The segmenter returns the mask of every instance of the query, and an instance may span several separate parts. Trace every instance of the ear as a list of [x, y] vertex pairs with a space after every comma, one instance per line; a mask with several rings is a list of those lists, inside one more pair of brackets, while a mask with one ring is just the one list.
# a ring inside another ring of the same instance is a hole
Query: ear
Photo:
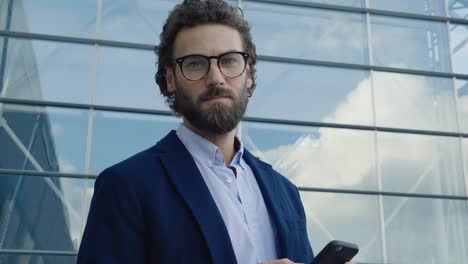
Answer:
[[252, 88], [253, 82], [252, 74], [250, 68], [251, 67], [247, 67], [246, 71], [247, 77], [247, 88], [250, 90]]
[[170, 93], [174, 93], [176, 89], [175, 80], [175, 75], [173, 69], [169, 67], [167, 67], [165, 68], [166, 74], [166, 79], [167, 91]]

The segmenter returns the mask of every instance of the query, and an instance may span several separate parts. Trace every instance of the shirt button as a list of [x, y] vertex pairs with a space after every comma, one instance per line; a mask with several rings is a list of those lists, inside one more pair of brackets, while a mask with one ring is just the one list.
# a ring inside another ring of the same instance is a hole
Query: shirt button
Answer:
[[207, 160], [207, 162], [210, 166], [212, 162], [211, 160]]
[[227, 177], [226, 180], [227, 183], [232, 183], [232, 178], [231, 177]]

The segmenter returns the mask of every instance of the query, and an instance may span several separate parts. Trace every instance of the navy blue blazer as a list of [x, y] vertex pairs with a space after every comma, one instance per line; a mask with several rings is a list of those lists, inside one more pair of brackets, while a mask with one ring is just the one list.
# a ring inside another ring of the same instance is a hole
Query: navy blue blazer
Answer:
[[[125, 263], [237, 263], [226, 227], [206, 184], [193, 159], [173, 130], [154, 146], [104, 170], [96, 180], [94, 193], [78, 256], [78, 264], [107, 263], [119, 264]], [[313, 259], [313, 253], [307, 236], [305, 214], [297, 188], [268, 164], [261, 161], [245, 149], [243, 158], [250, 166], [255, 175], [277, 233], [279, 258], [288, 258], [295, 262], [308, 263]]]

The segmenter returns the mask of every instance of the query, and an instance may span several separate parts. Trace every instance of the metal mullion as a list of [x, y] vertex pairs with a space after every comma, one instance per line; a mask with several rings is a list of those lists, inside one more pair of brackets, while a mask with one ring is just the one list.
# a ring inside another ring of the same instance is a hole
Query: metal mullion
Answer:
[[42, 250], [28, 250], [8, 249], [0, 249], [0, 255], [34, 255], [55, 256], [76, 256], [78, 252], [74, 251], [62, 251]]
[[318, 3], [313, 3], [305, 1], [287, 0], [246, 0], [246, 2], [273, 4], [289, 6], [320, 9], [336, 11], [340, 11], [354, 13], [359, 13], [363, 14], [368, 13], [374, 15], [381, 15], [404, 18], [423, 20], [432, 21], [440, 21], [444, 22], [446, 21], [455, 22], [463, 24], [468, 24], [468, 19], [455, 18], [447, 16], [434, 16], [414, 13], [410, 13], [397, 11], [384, 10], [369, 8], [367, 4], [365, 8], [337, 5]]
[[6, 169], [0, 168], [0, 174], [0, 178], [5, 176], [1, 176], [2, 175], [17, 175], [22, 176], [41, 177], [62, 178], [74, 178], [79, 179], [90, 178], [94, 179], [98, 177], [98, 175], [92, 174], [69, 173], [56, 172], [50, 171], [38, 171], [26, 170], [10, 169]]

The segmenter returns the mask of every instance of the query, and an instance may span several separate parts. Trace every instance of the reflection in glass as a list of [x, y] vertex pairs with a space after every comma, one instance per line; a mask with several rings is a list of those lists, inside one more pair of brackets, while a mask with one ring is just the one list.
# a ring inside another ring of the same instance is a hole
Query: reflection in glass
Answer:
[[382, 263], [381, 236], [379, 219], [378, 196], [349, 194], [329, 193], [322, 193], [306, 192], [304, 191], [300, 193], [306, 213], [309, 238], [315, 255], [330, 241], [335, 239], [352, 242], [359, 245], [359, 253], [353, 260], [353, 262], [360, 263]]
[[242, 139], [247, 149], [263, 160], [271, 164], [277, 170], [294, 182], [297, 186], [312, 187], [377, 190], [377, 182], [375, 171], [373, 135], [371, 131], [358, 131], [343, 129], [268, 124], [249, 122], [242, 122]]
[[459, 118], [460, 122], [460, 131], [463, 133], [468, 133], [468, 80], [458, 79], [456, 79], [455, 83], [457, 91], [458, 101]]
[[465, 263], [468, 257], [468, 214], [467, 201], [441, 199], [415, 198], [391, 197], [384, 196], [383, 201], [388, 263], [437, 263], [452, 264]]
[[87, 45], [82, 45], [36, 40], [8, 38], [8, 45], [6, 49], [6, 65], [3, 81], [3, 90], [0, 85], [0, 96], [3, 97], [27, 99], [81, 103], [90, 103], [92, 79], [93, 46]]
[[43, 255], [18, 255], [16, 254], [12, 255], [4, 254], [0, 254], [0, 263], [17, 264], [31, 263], [58, 264], [76, 264], [77, 260], [77, 256], [65, 256]]
[[247, 20], [252, 24], [252, 33], [259, 54], [302, 59], [308, 59], [343, 62], [363, 64], [368, 64], [367, 33], [365, 21], [365, 15], [361, 14], [326, 10], [260, 3], [245, 2], [243, 6]]
[[269, 62], [261, 61], [257, 68], [257, 81], [258, 85], [251, 100], [246, 115], [252, 117], [259, 117], [294, 120], [367, 125], [372, 125], [372, 102], [368, 71], [332, 68], [333, 67], [308, 66], [296, 64]]
[[70, 0], [16, 0], [14, 1], [2, 1], [12, 4], [12, 11], [11, 26], [10, 30], [15, 31], [38, 33], [44, 34], [61, 35], [79, 37], [94, 38], [96, 30], [97, 0], [82, 0], [78, 1]]
[[[381, 16], [371, 16], [373, 55], [374, 65], [421, 70], [434, 71], [450, 72], [449, 48], [448, 43], [447, 25], [443, 22], [435, 22], [423, 20], [396, 18]], [[405, 45], [401, 45], [403, 39]]]
[[348, 6], [355, 7], [365, 7], [365, 0], [302, 0], [305, 2], [310, 2], [323, 4], [336, 5]]
[[451, 78], [432, 77], [417, 75], [401, 74], [375, 71], [373, 77], [374, 90], [376, 113], [376, 121], [378, 126], [407, 128], [427, 130], [450, 131], [457, 132], [456, 107], [453, 88], [453, 82]]
[[0, 216], [1, 227], [0, 232], [0, 248], [5, 249], [76, 251], [81, 241], [82, 208], [84, 186], [82, 179], [72, 179], [66, 178], [13, 175], [0, 175], [0, 206], [2, 210]]
[[163, 24], [169, 12], [177, 2], [169, 0], [145, 0], [123, 1], [103, 0], [102, 6], [101, 33], [100, 38], [104, 39], [138, 43], [153, 44], [159, 43], [159, 35], [162, 29]]
[[412, 193], [436, 194], [451, 195], [465, 195], [462, 162], [459, 138], [455, 137], [434, 136], [380, 132], [378, 135], [379, 157], [379, 163], [384, 191]]
[[468, 3], [465, 1], [467, 0], [448, 0], [448, 7], [449, 15], [452, 17], [457, 18], [468, 19]]
[[449, 28], [450, 28], [451, 47], [453, 62], [453, 70], [455, 73], [466, 74], [468, 75], [468, 25], [465, 25], [452, 23]]
[[121, 113], [117, 112], [100, 111], [94, 111], [94, 125], [92, 135], [92, 139], [90, 169], [90, 173], [97, 174], [107, 167], [112, 165], [129, 157], [154, 145], [170, 131], [177, 128], [180, 121], [172, 116], [162, 116], [146, 114]]
[[88, 110], [68, 109], [53, 107], [46, 107], [0, 104], [0, 153], [4, 152], [0, 161], [0, 168], [9, 169], [44, 171], [57, 171], [69, 173], [79, 173], [84, 171], [88, 120]]
[[369, 2], [370, 8], [390, 11], [394, 11], [419, 14], [435, 16], [445, 16], [445, 9], [444, 0], [413, 0], [409, 1], [405, 0], [394, 0], [390, 1], [386, 0], [371, 0]]
[[120, 48], [101, 47], [99, 49], [99, 59], [97, 67], [95, 103], [99, 105], [105, 105], [165, 110], [169, 110], [162, 95], [160, 95], [159, 87], [155, 82], [154, 77], [156, 70], [155, 63], [156, 59], [153, 51], [148, 51]]
[[86, 191], [85, 189], [84, 208], [84, 218], [83, 216], [84, 221], [81, 232], [83, 233], [88, 216], [92, 199], [94, 192], [95, 179], [86, 179], [85, 181]]

